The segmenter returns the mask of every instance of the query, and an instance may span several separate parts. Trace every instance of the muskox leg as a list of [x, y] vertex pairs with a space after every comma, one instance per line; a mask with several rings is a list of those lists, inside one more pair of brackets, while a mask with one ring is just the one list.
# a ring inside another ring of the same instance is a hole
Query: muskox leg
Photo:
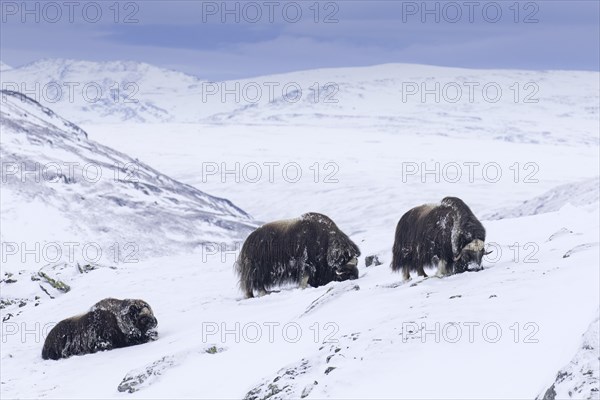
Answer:
[[251, 287], [247, 287], [249, 288], [246, 288], [245, 293], [246, 298], [253, 298], [254, 296], [253, 291]]
[[301, 289], [306, 289], [307, 285], [308, 287], [309, 276], [308, 274], [304, 274], [301, 278], [300, 285]]
[[409, 266], [407, 265], [403, 265], [402, 268], [403, 275], [403, 279], [406, 281], [410, 280], [410, 273]]
[[423, 267], [422, 265], [417, 268], [418, 277], [419, 276], [427, 277], [428, 276], [425, 272]]
[[264, 287], [263, 285], [258, 291], [258, 296], [260, 297], [264, 296], [268, 294], [268, 292]]
[[447, 275], [446, 262], [445, 260], [441, 259], [439, 259], [437, 263], [437, 271], [436, 275], [441, 277]]

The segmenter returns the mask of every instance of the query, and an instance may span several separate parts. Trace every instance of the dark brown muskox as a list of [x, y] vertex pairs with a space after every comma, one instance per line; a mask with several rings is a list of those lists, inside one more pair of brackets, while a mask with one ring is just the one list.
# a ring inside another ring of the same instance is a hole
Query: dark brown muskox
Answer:
[[485, 229], [469, 208], [461, 199], [454, 197], [445, 197], [438, 206], [429, 204], [416, 207], [405, 213], [397, 224], [393, 249], [393, 257], [391, 266], [394, 271], [402, 269], [404, 280], [410, 279], [410, 271], [416, 270], [419, 276], [427, 276], [424, 270], [424, 266], [437, 266], [439, 276], [463, 272], [469, 269], [470, 264], [480, 266], [484, 254]]
[[122, 300], [107, 298], [95, 304], [87, 313], [66, 319], [60, 322], [51, 330], [46, 338], [42, 352], [42, 358], [56, 360], [74, 355], [90, 354], [99, 351], [130, 346], [145, 343], [155, 338], [155, 333], [152, 329], [157, 326], [157, 321], [148, 303], [141, 300], [126, 299]]
[[236, 264], [236, 270], [240, 278], [240, 287], [248, 298], [253, 297], [256, 290], [260, 295], [266, 294], [268, 289], [282, 284], [295, 283], [304, 288], [308, 285], [316, 287], [332, 282], [358, 278], [357, 257], [361, 255], [359, 248], [336, 225], [329, 217], [316, 213], [306, 213], [299, 218], [272, 222], [260, 227], [250, 234], [243, 245]]

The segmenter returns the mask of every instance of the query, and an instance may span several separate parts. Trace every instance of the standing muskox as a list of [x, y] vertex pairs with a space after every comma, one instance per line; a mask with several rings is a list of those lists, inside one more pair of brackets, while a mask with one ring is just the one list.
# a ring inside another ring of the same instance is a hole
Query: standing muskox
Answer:
[[334, 281], [341, 281], [358, 278], [357, 257], [361, 255], [359, 248], [336, 225], [329, 217], [316, 213], [305, 213], [300, 218], [271, 222], [260, 227], [250, 234], [244, 243], [236, 263], [236, 269], [240, 279], [240, 287], [248, 298], [253, 297], [256, 290], [260, 295], [266, 294], [269, 288], [286, 283], [295, 283], [304, 288], [308, 285], [315, 287]]
[[423, 268], [428, 265], [437, 266], [439, 276], [467, 271], [470, 265], [476, 264], [479, 268], [484, 254], [485, 229], [469, 208], [461, 199], [454, 197], [446, 197], [437, 205], [424, 205], [413, 208], [403, 215], [397, 225], [393, 250], [392, 269], [396, 271], [402, 269], [404, 280], [410, 279], [410, 271], [416, 270], [419, 276], [427, 276]]
[[56, 360], [74, 355], [80, 355], [145, 343], [155, 338], [155, 333], [152, 329], [157, 326], [157, 321], [148, 303], [141, 300], [128, 299], [122, 300], [107, 298], [95, 304], [87, 313], [66, 319], [60, 322], [51, 330], [46, 338], [42, 352], [42, 358]]

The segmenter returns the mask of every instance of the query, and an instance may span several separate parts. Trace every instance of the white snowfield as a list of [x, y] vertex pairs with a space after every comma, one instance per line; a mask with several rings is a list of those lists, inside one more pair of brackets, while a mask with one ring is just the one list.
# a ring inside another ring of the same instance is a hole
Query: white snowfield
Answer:
[[[245, 107], [218, 102], [207, 111], [174, 83], [151, 99], [164, 105], [186, 105], [179, 116], [196, 107], [202, 117], [159, 124], [124, 123], [121, 114], [104, 117], [95, 108], [84, 111], [81, 104], [56, 104], [62, 118], [83, 122], [80, 129], [29, 101], [25, 107], [12, 100], [2, 103], [2, 158], [48, 162], [115, 159], [139, 165], [143, 182], [161, 189], [147, 193], [109, 178], [100, 185], [87, 182], [20, 184], [13, 177], [2, 185], [2, 315], [1, 387], [3, 398], [162, 398], [333, 399], [396, 398], [447, 399], [597, 398], [600, 373], [598, 335], [600, 298], [598, 170], [599, 108], [598, 72], [475, 71], [421, 66], [386, 65], [373, 67], [299, 72], [291, 76], [306, 83], [330, 79], [353, 83], [340, 89], [338, 105], [274, 102]], [[360, 246], [359, 279], [304, 290], [288, 286], [261, 298], [243, 299], [233, 269], [237, 251], [249, 229], [263, 221], [295, 217], [309, 211], [325, 213]], [[483, 270], [445, 277], [416, 278], [406, 282], [389, 268], [395, 227], [403, 213], [419, 204], [439, 202], [444, 196], [458, 196], [468, 203], [487, 229], [488, 256], [484, 257]], [[40, 359], [44, 336], [57, 321], [85, 312], [105, 297], [145, 299], [158, 319], [158, 340], [142, 345], [55, 361]], [[398, 89], [402, 70], [416, 81], [430, 77], [501, 82], [540, 82], [539, 103], [489, 102], [458, 103], [402, 102]], [[111, 242], [112, 236], [141, 244], [134, 260], [92, 262], [78, 253], [75, 261], [46, 262], [5, 248], [5, 243], [44, 243], [67, 240]], [[110, 193], [122, 203], [76, 200], [75, 194], [97, 198]], [[173, 192], [183, 196], [181, 209], [167, 199]], [[365, 256], [376, 255], [383, 264], [365, 266]], [[284, 82], [284, 76], [261, 77], [262, 81]], [[186, 217], [194, 215], [215, 214], [214, 219]], [[352, 93], [352, 101], [342, 102], [343, 93]], [[94, 78], [112, 76], [98, 69]]]
[[566, 71], [480, 70], [409, 64], [388, 64], [366, 67], [320, 69], [251, 78], [234, 81], [212, 82], [171, 70], [167, 70], [142, 63], [118, 61], [100, 63], [63, 59], [46, 59], [5, 71], [0, 76], [1, 89], [21, 91], [78, 124], [138, 122], [157, 123], [207, 123], [285, 127], [300, 126], [340, 127], [393, 133], [406, 132], [456, 138], [492, 138], [511, 142], [597, 145], [597, 97], [600, 89], [597, 72]]

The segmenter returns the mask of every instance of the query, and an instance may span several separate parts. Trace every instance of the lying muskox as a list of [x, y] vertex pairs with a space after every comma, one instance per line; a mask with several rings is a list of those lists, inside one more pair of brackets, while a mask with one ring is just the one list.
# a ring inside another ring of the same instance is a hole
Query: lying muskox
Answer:
[[87, 313], [69, 318], [60, 322], [51, 330], [46, 338], [42, 352], [42, 358], [56, 360], [74, 355], [80, 355], [145, 343], [155, 338], [156, 333], [152, 330], [157, 326], [157, 321], [148, 303], [141, 300], [126, 299], [122, 300], [107, 298], [95, 304]]
[[260, 296], [266, 294], [268, 289], [282, 284], [295, 283], [304, 288], [308, 285], [315, 287], [334, 281], [341, 281], [358, 278], [357, 257], [361, 255], [359, 248], [336, 225], [329, 217], [316, 213], [307, 213], [296, 219], [277, 221], [263, 225], [250, 234], [243, 245], [236, 264], [236, 270], [240, 278], [240, 287], [248, 298], [253, 297], [256, 290]]
[[454, 197], [446, 197], [437, 205], [423, 205], [414, 208], [405, 213], [397, 224], [393, 249], [392, 269], [396, 271], [402, 269], [404, 280], [410, 279], [410, 271], [416, 270], [419, 276], [427, 276], [424, 270], [424, 266], [436, 266], [440, 276], [467, 271], [472, 264], [480, 268], [484, 253], [485, 229], [469, 208], [461, 199]]

